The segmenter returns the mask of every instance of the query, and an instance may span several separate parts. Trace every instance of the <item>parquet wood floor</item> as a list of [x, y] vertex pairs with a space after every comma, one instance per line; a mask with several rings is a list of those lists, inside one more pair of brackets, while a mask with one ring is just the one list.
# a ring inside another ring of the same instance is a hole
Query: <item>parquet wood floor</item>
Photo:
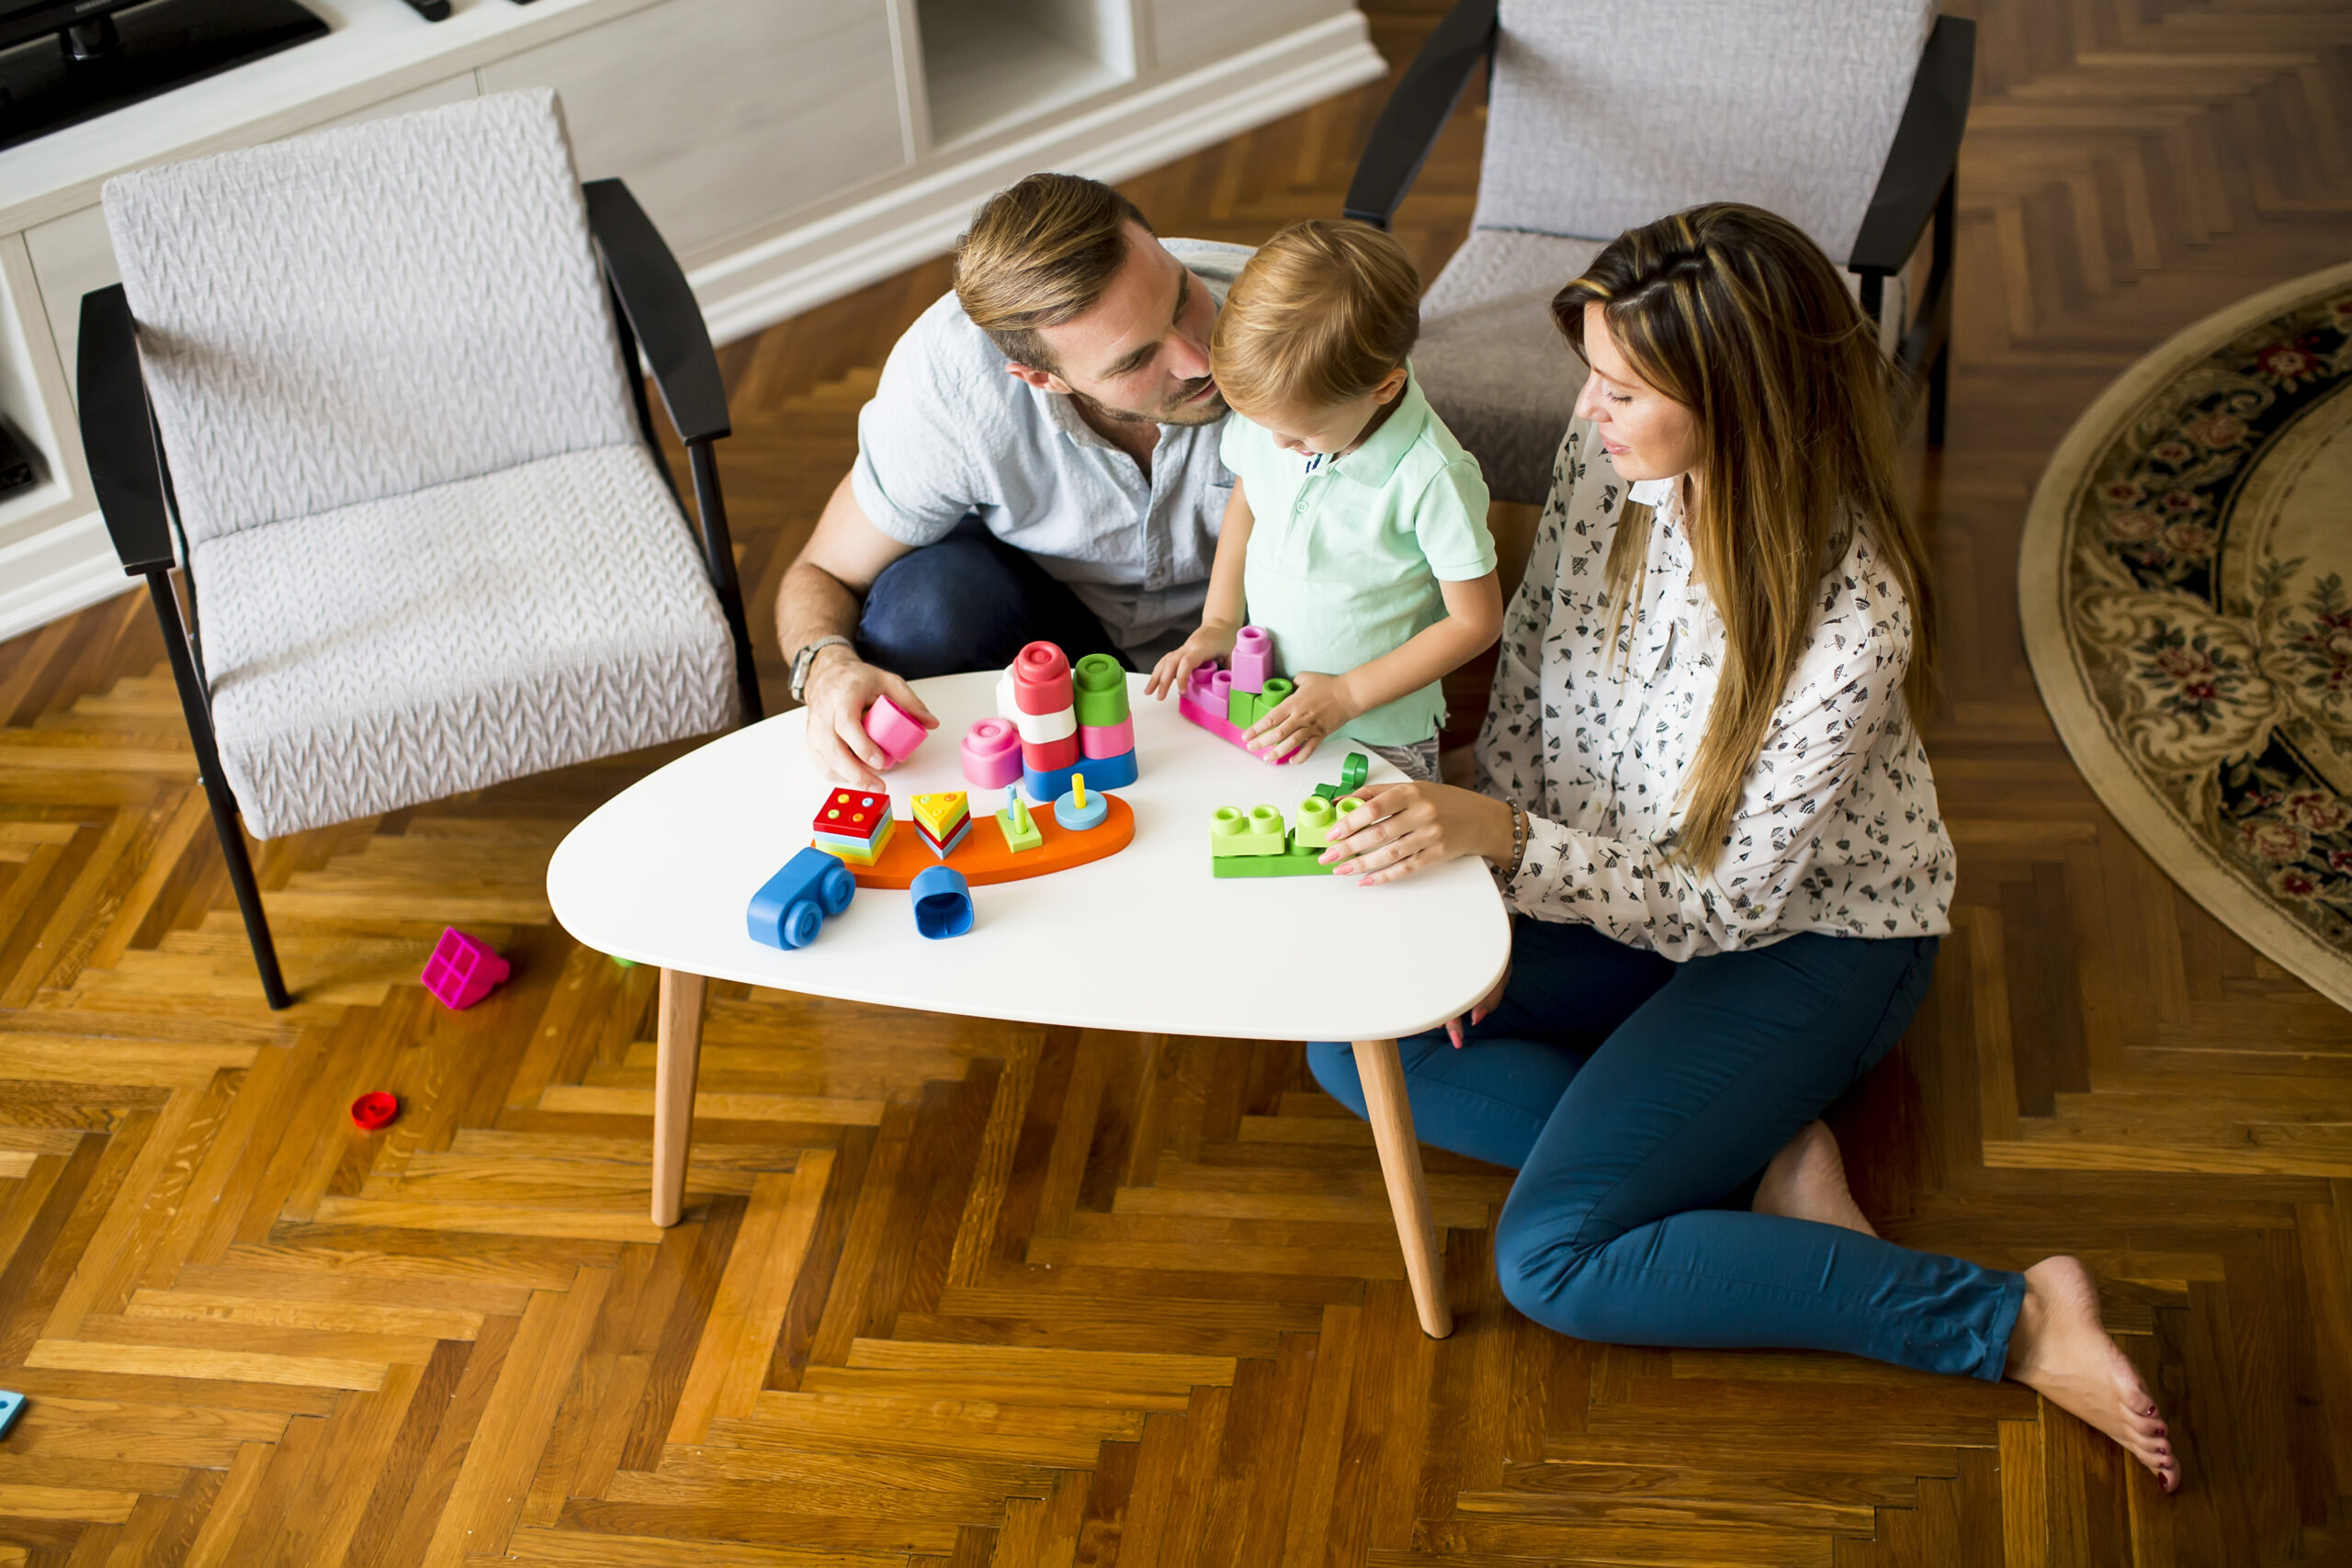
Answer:
[[[1430, 1154], [1461, 1330], [1442, 1344], [1418, 1334], [1365, 1129], [1310, 1089], [1295, 1046], [1028, 1030], [714, 987], [686, 1224], [647, 1226], [652, 976], [578, 948], [548, 918], [541, 874], [567, 826], [660, 758], [632, 757], [262, 847], [259, 864], [300, 1007], [262, 1008], [144, 604], [126, 596], [0, 648], [0, 1373], [34, 1402], [0, 1452], [0, 1565], [682, 1564], [713, 1568], [1673, 1564], [2264, 1564], [2352, 1559], [2352, 1024], [2179, 897], [2097, 806], [2053, 739], [2027, 675], [2011, 604], [2016, 531], [2035, 475], [2075, 413], [2139, 352], [2210, 309], [2352, 251], [2352, 15], [2339, 0], [1983, 0], [1980, 86], [1962, 175], [1958, 355], [1949, 451], [1918, 470], [1945, 580], [1950, 694], [1929, 743], [1963, 862], [1954, 938], [1910, 1039], [1836, 1117], [1865, 1208], [1898, 1238], [2010, 1266], [2072, 1248], [2104, 1276], [2111, 1324], [2164, 1393], [2191, 1481], [2166, 1501], [2081, 1427], [2018, 1388], [1934, 1380], [1836, 1357], [1612, 1349], [1534, 1330], [1498, 1298], [1487, 1244], [1504, 1173]], [[725, 351], [740, 425], [723, 456], [750, 592], [762, 605], [854, 446], [854, 417], [896, 332], [944, 287], [934, 263]], [[1378, 91], [1329, 103], [1132, 182], [1167, 231], [1253, 240], [1291, 216], [1333, 210]], [[1480, 149], [1474, 108], [1430, 163], [1401, 228], [1433, 267], [1467, 223]], [[461, 921], [514, 956], [512, 983], [471, 1013], [443, 1011], [413, 979], [439, 926]], [[1434, 0], [1375, 0], [1378, 42], [1401, 62], [1441, 9]], [[387, 1086], [408, 1108], [382, 1134], [353, 1132], [344, 1105]]]

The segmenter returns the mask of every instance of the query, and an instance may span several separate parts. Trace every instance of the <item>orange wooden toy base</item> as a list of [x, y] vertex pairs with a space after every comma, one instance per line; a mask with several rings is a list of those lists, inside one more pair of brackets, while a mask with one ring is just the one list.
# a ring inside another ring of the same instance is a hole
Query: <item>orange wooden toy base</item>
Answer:
[[943, 863], [921, 840], [910, 819], [899, 821], [876, 864], [867, 867], [845, 862], [861, 888], [905, 889], [922, 871], [942, 863], [957, 871], [970, 886], [995, 884], [1047, 874], [1109, 857], [1126, 847], [1134, 836], [1135, 821], [1131, 807], [1116, 795], [1105, 794], [1109, 812], [1101, 826], [1080, 832], [1060, 827], [1050, 806], [1031, 807], [1031, 817], [1043, 840], [1040, 847], [1015, 854], [1009, 851], [991, 813], [976, 817], [965, 839]]

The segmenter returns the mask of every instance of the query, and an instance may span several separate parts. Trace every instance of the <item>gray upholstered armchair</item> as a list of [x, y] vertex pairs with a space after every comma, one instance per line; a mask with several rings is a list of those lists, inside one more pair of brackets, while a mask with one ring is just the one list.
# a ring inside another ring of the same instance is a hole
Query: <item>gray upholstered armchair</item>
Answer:
[[[288, 1000], [238, 822], [270, 839], [759, 717], [760, 702], [711, 447], [729, 428], [716, 359], [683, 273], [618, 181], [580, 186], [552, 92], [503, 95], [130, 175], [108, 182], [103, 202], [124, 283], [84, 297], [78, 376], [85, 446], [106, 524], [127, 572], [147, 579], [264, 987], [273, 1008]], [[690, 459], [700, 545], [657, 446], [637, 365], [640, 342]]]
[[[1382, 112], [1345, 200], [1345, 214], [1386, 228], [1474, 70], [1489, 69], [1489, 102], [1481, 182], [1471, 235], [1428, 290], [1415, 368], [1432, 404], [1483, 465], [1497, 500], [1541, 502], [1582, 375], [1548, 316], [1548, 300], [1609, 240], [1625, 229], [1707, 200], [1738, 199], [1781, 213], [1850, 267], [1859, 297], [1907, 370], [1927, 377], [1929, 445], [1942, 444], [1950, 324], [1954, 168], [1970, 98], [1974, 23], [1936, 14], [1933, 0], [1656, 0], [1633, 7], [1541, 0], [1460, 0], [1431, 35]], [[1910, 300], [1900, 283], [1933, 219], [1929, 276]]]

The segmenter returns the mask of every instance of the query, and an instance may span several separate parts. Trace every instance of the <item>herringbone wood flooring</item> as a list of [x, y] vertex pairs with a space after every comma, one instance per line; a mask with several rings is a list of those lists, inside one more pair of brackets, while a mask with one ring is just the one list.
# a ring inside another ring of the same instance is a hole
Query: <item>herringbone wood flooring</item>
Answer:
[[[126, 596], [0, 650], [0, 1380], [35, 1402], [0, 1453], [0, 1564], [692, 1564], [701, 1568], [1152, 1564], [2251, 1564], [2352, 1558], [2352, 1023], [2185, 902], [2101, 812], [2054, 741], [2025, 671], [2011, 604], [2016, 528], [2039, 468], [2073, 415], [2132, 356], [2211, 308], [2352, 250], [2352, 14], [2337, 0], [1983, 0], [1980, 88], [1962, 173], [1958, 366], [1950, 450], [1919, 471], [1945, 581], [1950, 696], [1929, 744], [1963, 863], [1954, 938], [1910, 1039], [1837, 1117], [1865, 1207], [1896, 1237], [2005, 1265], [2073, 1248], [2103, 1274], [2111, 1323], [2164, 1393], [2191, 1482], [2165, 1501], [2081, 1427], [2018, 1388], [1934, 1380], [1836, 1357], [1612, 1349], [1534, 1330], [1498, 1300], [1487, 1246], [1504, 1173], [1430, 1154], [1461, 1330], [1442, 1345], [1417, 1333], [1366, 1131], [1308, 1087], [1295, 1046], [1025, 1030], [715, 987], [687, 1222], [663, 1235], [646, 1224], [652, 976], [578, 948], [548, 917], [541, 873], [567, 826], [659, 759], [636, 757], [263, 847], [259, 862], [300, 1007], [262, 1009], [144, 604]], [[854, 417], [889, 342], [945, 282], [933, 264], [726, 351], [739, 427], [724, 456], [749, 589], [761, 606], [854, 446]], [[1324, 105], [1132, 183], [1165, 231], [1252, 241], [1292, 216], [1333, 210], [1377, 91]], [[413, 980], [439, 926], [463, 922], [515, 957], [514, 980], [471, 1013], [445, 1012]], [[1433, 268], [1466, 224], [1479, 150], [1472, 110], [1425, 172], [1401, 231]], [[1378, 41], [1400, 62], [1436, 16], [1434, 0], [1381, 0]], [[388, 1133], [355, 1134], [343, 1107], [379, 1086], [407, 1102]]]

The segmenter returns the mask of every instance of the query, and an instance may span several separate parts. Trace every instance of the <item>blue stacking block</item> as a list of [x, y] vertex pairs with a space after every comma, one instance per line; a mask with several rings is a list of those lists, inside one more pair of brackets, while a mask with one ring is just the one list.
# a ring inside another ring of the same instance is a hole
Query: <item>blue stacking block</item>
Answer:
[[838, 915], [849, 906], [855, 889], [854, 875], [843, 863], [825, 851], [811, 847], [799, 852], [753, 895], [747, 910], [749, 935], [763, 944], [788, 950], [803, 947], [815, 939], [824, 918]]
[[917, 874], [910, 885], [913, 912], [918, 931], [925, 938], [936, 940], [960, 936], [971, 930], [975, 914], [966, 877], [950, 866], [933, 865]]
[[1070, 771], [1084, 775], [1089, 791], [1119, 789], [1131, 786], [1136, 783], [1139, 773], [1136, 751], [1130, 750], [1112, 757], [1083, 760]]
[[1070, 792], [1072, 775], [1080, 773], [1089, 773], [1090, 788], [1093, 787], [1093, 768], [1098, 765], [1087, 759], [1066, 767], [1046, 772], [1024, 768], [1023, 789], [1032, 804], [1050, 805], [1062, 795]]

